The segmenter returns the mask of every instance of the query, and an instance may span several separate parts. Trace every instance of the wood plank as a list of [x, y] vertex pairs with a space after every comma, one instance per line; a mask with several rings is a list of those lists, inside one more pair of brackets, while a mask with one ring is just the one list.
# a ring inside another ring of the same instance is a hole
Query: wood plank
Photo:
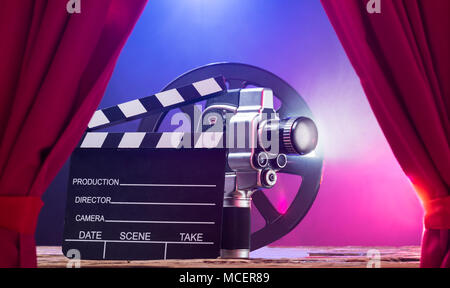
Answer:
[[[246, 260], [236, 259], [205, 259], [183, 260], [163, 260], [141, 261], [90, 261], [84, 260], [80, 262], [81, 267], [121, 267], [125, 268], [140, 267], [196, 268], [315, 268], [366, 268], [369, 260], [366, 253], [373, 248], [380, 252], [381, 260], [379, 265], [383, 268], [415, 268], [419, 267], [420, 254], [420, 247], [416, 246], [394, 247], [357, 247], [353, 246], [343, 247], [316, 247], [306, 246], [304, 247], [277, 247], [265, 248], [256, 254], [258, 258], [254, 258]], [[68, 263], [68, 259], [63, 256], [60, 247], [48, 247], [42, 246], [37, 248], [38, 260], [38, 267], [45, 268], [62, 268], [66, 267]], [[293, 257], [277, 258], [277, 255], [293, 255]]]

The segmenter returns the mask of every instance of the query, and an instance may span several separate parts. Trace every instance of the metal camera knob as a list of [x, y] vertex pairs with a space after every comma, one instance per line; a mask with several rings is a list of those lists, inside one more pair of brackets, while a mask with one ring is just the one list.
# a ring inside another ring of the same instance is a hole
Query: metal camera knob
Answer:
[[267, 153], [265, 152], [260, 152], [256, 155], [255, 159], [255, 163], [259, 168], [263, 168], [267, 166], [268, 166], [269, 162], [269, 157]]
[[267, 188], [271, 188], [276, 184], [277, 180], [277, 176], [276, 172], [272, 169], [268, 168], [270, 169], [266, 169], [261, 172], [261, 183], [263, 187]]
[[293, 153], [302, 155], [307, 154], [311, 152], [316, 148], [318, 141], [318, 130], [313, 120], [309, 118], [303, 117], [297, 118], [291, 118], [285, 119], [280, 121], [279, 131], [281, 140], [281, 145], [282, 151], [288, 154], [292, 154]]

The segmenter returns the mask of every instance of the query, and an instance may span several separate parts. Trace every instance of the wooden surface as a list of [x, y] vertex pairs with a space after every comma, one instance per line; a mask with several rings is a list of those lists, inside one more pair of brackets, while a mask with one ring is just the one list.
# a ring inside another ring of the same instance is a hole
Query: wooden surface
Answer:
[[[142, 261], [81, 261], [80, 267], [162, 267], [185, 268], [311, 268], [315, 267], [320, 268], [366, 268], [367, 264], [370, 259], [367, 255], [367, 251], [375, 249], [379, 251], [381, 258], [380, 264], [381, 268], [412, 268], [419, 267], [420, 251], [420, 247], [416, 246], [409, 246], [405, 247], [294, 247], [284, 248], [280, 247], [270, 248], [262, 248], [256, 253], [252, 254], [253, 258], [248, 260], [203, 259], [193, 260], [164, 260]], [[38, 259], [38, 266], [42, 268], [65, 268], [68, 263], [68, 259], [63, 256], [60, 247], [37, 247]]]

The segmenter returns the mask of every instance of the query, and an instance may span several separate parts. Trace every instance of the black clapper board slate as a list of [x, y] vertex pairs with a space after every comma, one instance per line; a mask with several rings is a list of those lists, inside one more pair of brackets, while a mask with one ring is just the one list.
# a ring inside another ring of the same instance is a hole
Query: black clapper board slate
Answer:
[[103, 259], [112, 260], [186, 259], [203, 258], [217, 258], [220, 253], [220, 244], [225, 168], [225, 149], [106, 149], [76, 149], [72, 155], [71, 162], [65, 220], [63, 247], [64, 256], [70, 249], [78, 249], [81, 259], [99, 260]]

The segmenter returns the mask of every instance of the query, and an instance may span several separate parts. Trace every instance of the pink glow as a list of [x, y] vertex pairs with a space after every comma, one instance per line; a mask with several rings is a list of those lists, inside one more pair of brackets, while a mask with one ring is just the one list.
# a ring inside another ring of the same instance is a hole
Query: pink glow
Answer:
[[276, 206], [277, 210], [282, 214], [283, 214], [287, 211], [288, 207], [288, 203], [285, 197], [282, 197], [279, 201]]
[[[315, 115], [320, 133], [319, 139], [325, 147], [325, 161], [323, 181], [317, 199], [309, 213], [296, 229], [272, 245], [419, 245], [423, 229], [422, 224], [423, 210], [411, 183], [398, 164], [371, 110], [358, 79], [344, 53], [335, 59], [341, 63], [339, 73], [329, 73], [322, 67], [312, 65], [287, 79], [306, 99]], [[292, 177], [288, 179], [282, 175], [279, 184], [267, 194], [279, 212], [285, 212], [300, 182]], [[302, 75], [303, 71], [309, 71], [307, 75]], [[264, 222], [254, 223], [261, 226]]]

